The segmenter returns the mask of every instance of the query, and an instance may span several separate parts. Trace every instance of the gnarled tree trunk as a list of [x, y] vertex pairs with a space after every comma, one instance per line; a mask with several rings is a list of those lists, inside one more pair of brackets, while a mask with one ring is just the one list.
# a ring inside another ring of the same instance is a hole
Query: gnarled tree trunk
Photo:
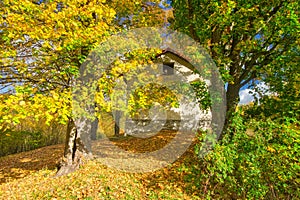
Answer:
[[91, 135], [92, 125], [91, 120], [82, 118], [74, 121], [73, 119], [69, 119], [67, 130], [66, 140], [65, 145], [64, 155], [59, 165], [58, 170], [56, 176], [61, 176], [72, 172], [79, 168], [79, 167], [83, 162], [84, 160], [92, 158], [91, 145]]

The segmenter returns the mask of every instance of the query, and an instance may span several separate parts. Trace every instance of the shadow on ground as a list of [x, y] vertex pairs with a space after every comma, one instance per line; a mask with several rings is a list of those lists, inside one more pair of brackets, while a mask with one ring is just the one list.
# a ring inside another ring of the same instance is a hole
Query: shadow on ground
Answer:
[[48, 169], [55, 169], [59, 160], [63, 154], [63, 144], [58, 144], [60, 145], [55, 145], [41, 148], [34, 150], [11, 155], [3, 157], [0, 157], [0, 184], [13, 180], [22, 178], [36, 171], [47, 168]]
[[[54, 145], [27, 152], [25, 152], [0, 158], [0, 184], [24, 177], [36, 171], [47, 168], [50, 169], [55, 169], [58, 161], [63, 156], [63, 145]], [[162, 168], [156, 171], [145, 173], [137, 173], [135, 176], [144, 186], [146, 190], [153, 191], [157, 189], [162, 189], [165, 187], [173, 187], [182, 191], [186, 190], [188, 186], [185, 181], [188, 171], [178, 169], [183, 165], [190, 166], [198, 162], [193, 149], [194, 145], [191, 145], [189, 149], [174, 163], [169, 165], [168, 167]], [[127, 137], [121, 136], [117, 138], [110, 138], [110, 141], [120, 148], [130, 152], [141, 153], [154, 151], [164, 147], [176, 136], [177, 132], [175, 131], [162, 131], [153, 136], [145, 139], [128, 136]], [[102, 146], [102, 150], [106, 147]], [[130, 160], [125, 161], [130, 163]], [[188, 192], [193, 194], [193, 191]]]

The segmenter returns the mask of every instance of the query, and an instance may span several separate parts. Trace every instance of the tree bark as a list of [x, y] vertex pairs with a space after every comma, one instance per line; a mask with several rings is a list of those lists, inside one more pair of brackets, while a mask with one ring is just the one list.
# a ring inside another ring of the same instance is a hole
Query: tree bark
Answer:
[[92, 123], [91, 128], [91, 140], [96, 140], [97, 138], [97, 133], [98, 125], [99, 121], [97, 117]]
[[116, 109], [115, 116], [115, 134], [114, 135], [118, 137], [119, 135], [120, 137], [120, 125], [121, 111], [117, 110]]
[[225, 117], [225, 113], [226, 107], [225, 109], [226, 103], [226, 92], [224, 88], [224, 84], [222, 80], [221, 79], [220, 74], [216, 71], [219, 69], [212, 69], [211, 73], [211, 79], [210, 92], [212, 104], [213, 108], [211, 109], [212, 115], [212, 122], [211, 127], [214, 133], [219, 134], [221, 134], [216, 137], [220, 137], [222, 133], [224, 126], [223, 128]]
[[[227, 130], [231, 122], [231, 118], [232, 118], [236, 108], [238, 106], [239, 100], [239, 93], [240, 87], [241, 87], [239, 83], [235, 84], [235, 83], [233, 84], [229, 84], [227, 89], [226, 96], [226, 114], [225, 121], [223, 129], [219, 138], [219, 141], [223, 142], [222, 141], [222, 140], [227, 132]], [[232, 138], [232, 135], [231, 136]]]
[[58, 171], [56, 175], [56, 177], [64, 175], [73, 172], [78, 169], [80, 165], [84, 162], [84, 160], [92, 158], [91, 145], [91, 120], [85, 119], [79, 119], [74, 121], [73, 119], [69, 119], [67, 130], [66, 140], [65, 145], [64, 155], [58, 167]]

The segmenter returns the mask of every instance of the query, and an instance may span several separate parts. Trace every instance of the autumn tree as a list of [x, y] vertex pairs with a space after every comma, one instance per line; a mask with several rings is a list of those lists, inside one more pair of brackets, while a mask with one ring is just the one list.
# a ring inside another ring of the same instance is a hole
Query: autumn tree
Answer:
[[[0, 4], [0, 62], [1, 70], [0, 83], [5, 87], [13, 90], [17, 93], [6, 98], [1, 107], [1, 111], [5, 117], [1, 118], [1, 122], [14, 123], [27, 116], [46, 117], [51, 120], [55, 114], [62, 123], [67, 123], [68, 129], [66, 135], [66, 142], [63, 161], [58, 176], [67, 173], [77, 168], [83, 159], [91, 154], [89, 135], [84, 135], [82, 131], [90, 126], [80, 126], [74, 122], [71, 111], [71, 89], [80, 71], [80, 67], [92, 49], [111, 35], [125, 28], [122, 20], [131, 17], [134, 26], [141, 26], [151, 23], [147, 19], [155, 18], [157, 14], [151, 15], [153, 9], [159, 11], [153, 7], [149, 7], [144, 1], [101, 1], [95, 0], [79, 1], [71, 0], [54, 1], [50, 0], [43, 1], [27, 0], [23, 1], [2, 0]], [[152, 22], [159, 23], [159, 19]], [[13, 112], [14, 116], [8, 115]], [[16, 92], [16, 86], [19, 88]]]

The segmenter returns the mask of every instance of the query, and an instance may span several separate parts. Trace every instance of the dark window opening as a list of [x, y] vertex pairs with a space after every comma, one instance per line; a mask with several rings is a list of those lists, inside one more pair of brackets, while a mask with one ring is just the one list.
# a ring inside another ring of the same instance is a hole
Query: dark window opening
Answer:
[[174, 73], [174, 63], [163, 63], [163, 75], [173, 75]]

